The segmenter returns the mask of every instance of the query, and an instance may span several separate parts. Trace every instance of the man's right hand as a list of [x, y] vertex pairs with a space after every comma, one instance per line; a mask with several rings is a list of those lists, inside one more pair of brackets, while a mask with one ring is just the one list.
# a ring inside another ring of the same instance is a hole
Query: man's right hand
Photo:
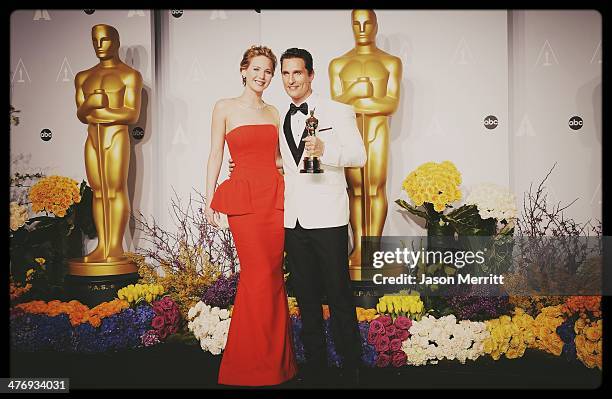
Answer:
[[235, 164], [231, 158], [229, 160], [229, 167], [230, 177], [235, 167]]

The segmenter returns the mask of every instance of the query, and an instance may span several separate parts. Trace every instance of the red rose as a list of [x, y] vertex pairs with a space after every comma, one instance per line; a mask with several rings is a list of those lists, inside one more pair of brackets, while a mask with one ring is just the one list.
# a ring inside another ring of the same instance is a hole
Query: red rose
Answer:
[[172, 310], [174, 303], [170, 297], [168, 296], [166, 296], [159, 301], [162, 308], [163, 309], [167, 311], [168, 311]]
[[409, 338], [410, 334], [408, 330], [397, 330], [396, 334], [396, 338], [403, 342]]
[[178, 330], [178, 326], [176, 325], [172, 325], [167, 328], [168, 335], [175, 334]]
[[178, 323], [179, 317], [180, 316], [178, 312], [173, 312], [169, 311], [171, 312], [165, 312], [164, 317], [166, 321], [166, 323], [170, 325], [174, 325]]
[[161, 305], [159, 301], [157, 301], [152, 304], [153, 311], [154, 310], [156, 315], [162, 315], [164, 311], [164, 310]]
[[390, 325], [385, 328], [386, 333], [386, 337], [387, 336], [390, 338], [394, 338], [395, 335], [397, 330], [395, 326], [391, 325]]
[[400, 350], [393, 353], [392, 354], [392, 365], [395, 367], [400, 367], [406, 364], [407, 360], [407, 356], [406, 353]]
[[387, 367], [390, 363], [391, 357], [388, 355], [384, 353], [379, 353], [379, 354], [376, 361], [376, 366], [379, 367]]
[[390, 351], [395, 352], [400, 351], [402, 346], [402, 342], [400, 339], [396, 338], [395, 338], [391, 340], [389, 345]]
[[386, 336], [379, 336], [375, 344], [375, 348], [377, 352], [384, 352], [388, 350], [390, 341], [388, 337]]
[[158, 330], [159, 337], [160, 341], [164, 341], [168, 334], [168, 333], [167, 329], [161, 329], [163, 330]]
[[378, 336], [374, 329], [370, 328], [368, 331], [368, 333], [367, 342], [372, 345], [374, 345], [377, 340]]
[[381, 316], [374, 320], [377, 320], [382, 323], [384, 327], [390, 326], [393, 322], [392, 317], [388, 315], [385, 315]]
[[372, 331], [372, 330], [377, 334], [384, 330], [384, 326], [380, 320], [379, 319], [381, 318], [378, 318], [371, 321], [370, 324], [369, 330]]
[[411, 327], [412, 323], [411, 319], [408, 318], [404, 316], [398, 316], [394, 324], [396, 328], [404, 330], [408, 330]]
[[152, 321], [152, 327], [157, 330], [161, 330], [164, 326], [165, 324], [164, 317], [162, 316], [155, 316]]

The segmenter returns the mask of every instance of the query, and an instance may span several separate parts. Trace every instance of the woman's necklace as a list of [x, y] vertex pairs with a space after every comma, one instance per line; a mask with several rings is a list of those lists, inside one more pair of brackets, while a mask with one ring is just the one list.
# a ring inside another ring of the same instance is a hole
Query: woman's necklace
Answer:
[[266, 107], [267, 107], [268, 104], [262, 102], [262, 104], [260, 105], [252, 105], [244, 102], [240, 100], [237, 100], [238, 103], [241, 107], [246, 108], [260, 110]]

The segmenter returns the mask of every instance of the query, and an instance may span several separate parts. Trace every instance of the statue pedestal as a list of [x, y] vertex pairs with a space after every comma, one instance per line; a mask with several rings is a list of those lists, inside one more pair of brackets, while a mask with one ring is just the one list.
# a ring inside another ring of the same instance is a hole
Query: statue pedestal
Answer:
[[67, 300], [77, 300], [91, 308], [103, 302], [111, 301], [116, 298], [118, 290], [128, 285], [137, 283], [139, 278], [137, 265], [127, 258], [120, 258], [106, 262], [84, 262], [83, 258], [68, 260], [68, 274], [65, 278], [65, 294]]

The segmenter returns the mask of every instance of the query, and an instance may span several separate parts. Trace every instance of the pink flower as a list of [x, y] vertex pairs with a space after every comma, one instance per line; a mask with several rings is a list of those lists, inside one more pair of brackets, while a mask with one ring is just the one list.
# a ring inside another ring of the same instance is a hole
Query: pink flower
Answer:
[[155, 316], [152, 321], [152, 327], [157, 330], [161, 330], [164, 326], [165, 324], [164, 317], [162, 316]]
[[394, 324], [396, 328], [403, 330], [407, 330], [411, 327], [412, 323], [411, 319], [408, 318], [404, 316], [398, 316]]
[[408, 330], [397, 330], [396, 333], [396, 338], [403, 342], [409, 338], [410, 334]]
[[367, 342], [372, 345], [374, 345], [377, 340], [378, 336], [374, 329], [370, 328], [368, 331], [368, 333]]
[[166, 322], [166, 324], [173, 325], [177, 323], [179, 316], [176, 312], [169, 311], [165, 311], [163, 315]]
[[178, 330], [178, 326], [176, 325], [171, 325], [166, 329], [168, 334], [168, 335], [175, 334]]
[[156, 315], [162, 315], [164, 311], [160, 302], [161, 301], [157, 301], [152, 303], [152, 307], [155, 312]]
[[395, 326], [391, 325], [390, 325], [386, 327], [386, 336], [390, 337], [388, 338], [393, 338], [395, 335], [397, 330]]
[[385, 330], [383, 323], [380, 321], [380, 317], [376, 319], [375, 319], [370, 322], [370, 329], [368, 330], [372, 331], [372, 330], [377, 334]]
[[399, 351], [393, 352], [392, 355], [392, 365], [395, 367], [400, 367], [406, 364], [407, 360], [407, 356], [405, 352], [404, 352], [400, 350]]
[[395, 338], [391, 340], [389, 345], [390, 351], [395, 352], [400, 351], [402, 346], [402, 342], [400, 339], [396, 338]]
[[379, 353], [378, 357], [376, 361], [376, 366], [379, 367], [387, 367], [390, 363], [391, 357], [388, 355], [384, 353]]
[[375, 348], [377, 352], [384, 352], [388, 350], [390, 341], [388, 337], [386, 336], [379, 336], [375, 344]]
[[387, 315], [383, 315], [374, 320], [377, 320], [382, 323], [385, 327], [390, 326], [393, 322], [391, 316]]

